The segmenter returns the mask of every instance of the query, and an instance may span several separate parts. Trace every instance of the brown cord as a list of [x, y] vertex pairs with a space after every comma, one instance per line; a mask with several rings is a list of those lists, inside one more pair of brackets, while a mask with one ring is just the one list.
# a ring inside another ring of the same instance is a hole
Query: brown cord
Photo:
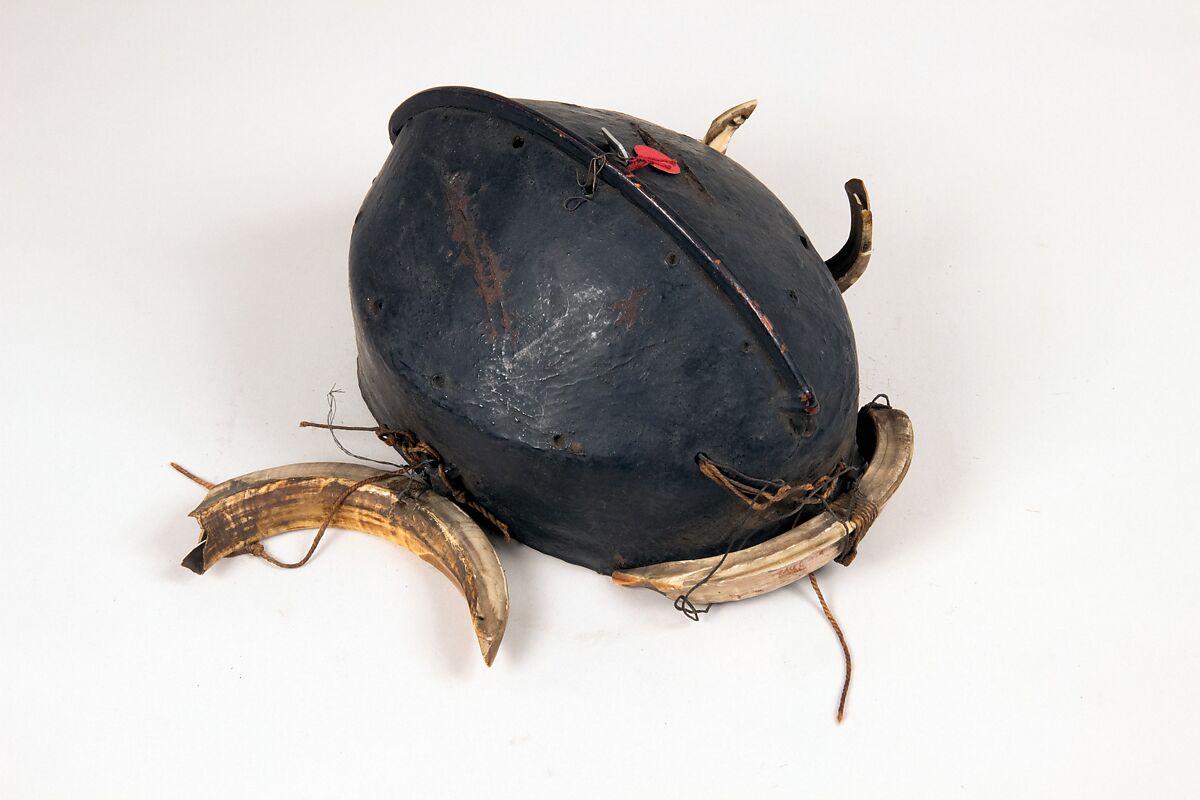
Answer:
[[839, 725], [843, 720], [852, 670], [851, 656], [844, 633], [825, 600], [814, 573], [808, 573], [809, 581], [819, 601], [824, 614], [837, 636], [843, 652], [845, 665], [844, 680], [837, 712], [837, 721]]
[[[438, 452], [429, 444], [416, 438], [411, 432], [404, 432], [405, 438], [401, 439], [398, 444], [406, 460], [412, 463], [426, 463], [434, 468], [442, 485], [448, 490], [455, 501], [475, 511], [499, 530], [506, 542], [511, 542], [511, 536], [508, 526], [480, 504], [473, 499], [447, 475], [444, 462]], [[381, 426], [381, 437], [390, 433], [394, 436], [396, 432]], [[416, 459], [417, 455], [425, 455], [426, 459]]]
[[[280, 568], [291, 569], [302, 567], [311, 559], [338, 511], [350, 496], [362, 486], [381, 482], [402, 475], [411, 476], [415, 470], [433, 467], [442, 485], [457, 502], [473, 510], [497, 528], [507, 541], [512, 541], [508, 527], [485, 508], [473, 500], [450, 480], [440, 455], [432, 446], [418, 439], [413, 433], [383, 426], [351, 426], [334, 424], [336, 409], [336, 394], [341, 392], [335, 387], [328, 392], [329, 412], [327, 423], [301, 421], [298, 426], [329, 430], [337, 446], [346, 454], [359, 459], [393, 466], [397, 469], [360, 480], [345, 489], [335, 501], [322, 522], [305, 555], [297, 562], [283, 562], [272, 556], [261, 542], [253, 542], [242, 551], [256, 556]], [[346, 449], [337, 438], [333, 431], [372, 432], [388, 446], [399, 447], [409, 465], [399, 465], [358, 455]], [[171, 467], [189, 479], [208, 490], [214, 489], [215, 484], [201, 478], [175, 462], [169, 462]]]
[[[747, 482], [738, 480], [729, 474], [741, 475], [734, 469], [717, 464], [703, 453], [697, 453], [696, 461], [701, 473], [732, 493], [747, 504], [746, 521], [754, 512], [763, 511], [786, 498], [798, 504], [797, 508], [787, 513], [787, 517], [797, 514], [803, 507], [810, 504], [821, 504], [827, 507], [829, 498], [838, 486], [840, 478], [852, 469], [840, 462], [831, 474], [821, 477], [812, 483], [792, 486], [781, 480], [764, 481], [744, 476], [748, 480], [757, 481], [760, 485], [756, 487]], [[674, 601], [674, 607], [692, 621], [698, 622], [700, 614], [708, 613], [711, 603], [702, 609], [690, 601], [691, 595], [710, 580], [721, 568], [731, 553], [742, 548], [757, 531], [751, 530], [739, 539], [731, 538], [720, 558], [707, 573]], [[774, 487], [774, 492], [767, 492], [767, 486]]]
[[301, 421], [298, 426], [330, 430], [372, 432], [388, 446], [399, 448], [406, 461], [411, 465], [411, 469], [433, 470], [442, 489], [461, 505], [470, 508], [494, 526], [503, 536], [506, 542], [512, 541], [508, 526], [471, 497], [449, 477], [446, 471], [445, 464], [437, 450], [427, 443], [419, 439], [411, 432], [382, 425], [376, 426], [349, 426]]
[[282, 562], [270, 555], [261, 542], [255, 542], [248, 545], [244, 548], [244, 552], [254, 555], [278, 567], [286, 569], [295, 569], [303, 566], [310, 560], [338, 511], [350, 496], [357, 490], [365, 485], [377, 483], [396, 477], [409, 474], [410, 468], [406, 467], [401, 469], [368, 477], [358, 481], [348, 487], [341, 493], [327, 513], [305, 555], [297, 562]]
[[[299, 426], [337, 431], [372, 432], [390, 446], [399, 446], [406, 460], [433, 467], [456, 501], [473, 509], [490, 522], [510, 541], [509, 529], [505, 524], [451, 483], [439, 454], [432, 446], [416, 438], [412, 433], [383, 426], [350, 426], [300, 421]], [[763, 504], [764, 491], [736, 481], [725, 474], [715, 463], [701, 453], [696, 459], [701, 472], [747, 502], [751, 510], [763, 510], [789, 494], [805, 492], [809, 502], [816, 501], [826, 503], [840, 476], [850, 469], [840, 463], [833, 473], [823, 476], [813, 483], [790, 488], [785, 482], [773, 494], [774, 498]], [[260, 541], [246, 545], [244, 551], [283, 569], [294, 569], [304, 566], [311, 559], [338, 511], [350, 496], [361, 487], [404, 475], [410, 475], [415, 466], [405, 466], [396, 470], [365, 478], [347, 487], [338, 497], [326, 515], [304, 556], [297, 562], [283, 562], [271, 556]], [[826, 618], [837, 636], [844, 656], [845, 672], [837, 713], [838, 724], [843, 721], [852, 671], [851, 655], [843, 631], [825, 600], [814, 573], [807, 575]], [[732, 542], [714, 568], [684, 595], [676, 598], [675, 607], [695, 622], [712, 607], [698, 609], [689, 601], [690, 595], [716, 573], [734, 548]], [[878, 509], [870, 503], [857, 514], [851, 505], [850, 521], [855, 523], [856, 537], [842, 555], [852, 559], [856, 545], [878, 514]], [[173, 461], [170, 467], [209, 491], [216, 486]], [[427, 459], [417, 460], [416, 455], [426, 455]], [[826, 488], [818, 495], [818, 487]]]
[[[704, 453], [698, 453], [695, 461], [702, 474], [744, 502], [754, 511], [761, 511], [782, 502], [796, 502], [802, 505], [827, 501], [837, 488], [839, 479], [853, 468], [840, 461], [832, 472], [818, 478], [812, 482], [793, 486], [780, 479], [764, 480], [742, 475], [732, 468], [715, 462]], [[750, 481], [760, 485], [755, 486]]]
[[208, 490], [214, 489], [215, 484], [201, 478], [175, 462], [169, 462], [169, 466], [190, 480]]
[[853, 561], [857, 554], [857, 547], [879, 515], [879, 507], [873, 502], [860, 496], [856, 489], [851, 496], [850, 505], [844, 523], [848, 529], [854, 531], [844, 539], [842, 551], [836, 559], [839, 564], [847, 566]]
[[[435, 469], [442, 485], [449, 491], [455, 501], [477, 512], [500, 531], [506, 542], [511, 542], [511, 536], [507, 525], [481, 505], [468, 496], [466, 492], [454, 483], [447, 474], [444, 463], [440, 455], [431, 445], [416, 438], [410, 433], [406, 433], [408, 440], [400, 440], [399, 445], [404, 456], [407, 461], [419, 463], [427, 463]], [[425, 455], [426, 459], [415, 459], [419, 455]], [[389, 433], [396, 433], [384, 428]]]
[[316, 423], [308, 421], [300, 421], [298, 426], [302, 428], [309, 427], [338, 431], [374, 432], [378, 433], [383, 426], [354, 426], [340, 425]]

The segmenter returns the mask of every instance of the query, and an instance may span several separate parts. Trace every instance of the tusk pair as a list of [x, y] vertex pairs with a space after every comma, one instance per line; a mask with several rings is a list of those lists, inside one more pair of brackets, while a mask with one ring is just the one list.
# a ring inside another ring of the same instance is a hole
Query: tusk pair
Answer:
[[[359, 486], [344, 497], [328, 526], [359, 531], [393, 541], [439, 569], [465, 596], [484, 662], [491, 666], [505, 631], [508, 612], [508, 595], [505, 575], [494, 548], [484, 532], [455, 503], [426, 490], [423, 485], [406, 476], [395, 476]], [[331, 463], [294, 464], [250, 473], [212, 487], [193, 513], [203, 531], [199, 545], [183, 560], [183, 565], [201, 575], [223, 557], [255, 552], [258, 543], [277, 534], [320, 527], [339, 498], [360, 481], [387, 474], [383, 471], [357, 464]]]
[[[851, 207], [851, 230], [847, 241], [839, 251], [825, 263], [843, 293], [861, 277], [868, 265], [872, 251], [873, 223], [868, 194], [864, 182], [856, 178], [846, 182], [845, 188]], [[724, 154], [734, 133], [750, 116], [757, 107], [757, 100], [751, 100], [729, 109], [716, 117], [703, 138], [703, 143]]]
[[831, 503], [830, 509], [785, 533], [757, 545], [730, 553], [721, 566], [706, 582], [698, 586], [720, 561], [720, 556], [660, 563], [639, 568], [614, 572], [611, 579], [620, 586], [651, 588], [675, 600], [695, 587], [689, 598], [694, 604], [723, 603], [748, 598], [780, 588], [804, 577], [836, 559], [845, 564], [853, 558], [857, 544], [906, 475], [912, 458], [913, 434], [910, 418], [903, 411], [871, 403], [863, 412], [873, 425], [875, 444], [868, 456], [869, 463], [860, 481], [853, 502], [844, 496]]
[[[328, 526], [360, 531], [392, 541], [436, 567], [456, 585], [466, 600], [484, 662], [492, 665], [507, 624], [508, 600], [506, 577], [490, 540], [461, 508], [406, 476], [381, 477], [377, 483], [355, 484], [387, 474], [381, 470], [355, 464], [326, 462], [296, 464], [253, 472], [213, 486], [192, 514], [202, 529], [201, 541], [182, 564], [201, 575], [224, 557], [254, 553], [261, 542], [277, 534], [321, 527], [338, 498], [342, 498]], [[859, 542], [907, 473], [914, 447], [911, 421], [903, 411], [872, 403], [862, 411], [873, 427], [874, 446], [867, 445], [869, 462], [852, 501], [843, 495], [822, 513], [790, 531], [755, 546], [730, 553], [722, 566], [689, 595], [696, 604], [730, 602], [763, 594], [803, 578], [833, 560], [849, 563]], [[721, 557], [668, 562], [612, 573], [612, 580], [620, 586], [652, 588], [675, 600], [711, 573]]]

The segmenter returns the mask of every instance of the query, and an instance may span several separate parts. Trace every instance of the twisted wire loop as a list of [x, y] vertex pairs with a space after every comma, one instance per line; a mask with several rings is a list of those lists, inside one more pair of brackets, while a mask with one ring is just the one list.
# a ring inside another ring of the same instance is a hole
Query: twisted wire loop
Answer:
[[718, 561], [706, 575], [690, 587], [687, 592], [676, 597], [673, 603], [673, 607], [691, 621], [698, 622], [701, 614], [707, 614], [712, 607], [713, 603], [708, 603], [702, 608], [697, 607], [690, 599], [693, 593], [708, 582], [724, 563], [733, 548], [731, 543]]
[[[385, 425], [365, 426], [335, 425], [336, 411], [336, 395], [343, 392], [334, 385], [327, 394], [329, 409], [325, 424], [302, 420], [298, 427], [328, 430], [337, 447], [350, 457], [394, 467], [410, 477], [421, 481], [426, 487], [452, 499], [475, 512], [499, 531], [507, 542], [511, 541], [510, 531], [506, 524], [468, 495], [458, 482], [448, 475], [444, 461], [436, 449], [416, 436], [414, 432]], [[399, 450], [407, 463], [402, 465], [370, 458], [352, 452], [341, 443], [337, 436], [336, 431], [371, 432], [387, 446]]]
[[[732, 551], [741, 548], [749, 539], [753, 531], [736, 540], [732, 536], [722, 556], [707, 574], [689, 588], [687, 592], [675, 598], [673, 605], [676, 610], [681, 612], [685, 617], [694, 622], [698, 622], [701, 614], [705, 614], [709, 612], [713, 604], [708, 602], [703, 609], [698, 608], [690, 599], [691, 595], [710, 580], [723, 565]], [[740, 524], [744, 524], [750, 517], [755, 509], [752, 502]]]
[[[335, 387], [328, 392], [329, 411], [326, 424], [302, 420], [298, 426], [328, 430], [338, 448], [344, 453], [356, 459], [390, 466], [396, 469], [365, 478], [347, 487], [334, 502], [324, 518], [304, 556], [296, 562], [284, 562], [272, 556], [260, 541], [246, 545], [243, 552], [256, 556], [280, 568], [293, 569], [304, 566], [311, 559], [336, 515], [352, 494], [367, 485], [383, 483], [398, 477], [419, 481], [424, 487], [450, 496], [459, 503], [474, 511], [498, 530], [506, 541], [512, 541], [508, 526], [485, 508], [473, 500], [447, 473], [444, 462], [436, 450], [411, 432], [382, 425], [374, 426], [352, 426], [335, 424], [336, 410], [336, 395], [342, 392]], [[371, 432], [387, 445], [399, 449], [408, 464], [399, 464], [366, 457], [353, 452], [344, 446], [336, 435], [336, 431]], [[172, 461], [170, 466], [197, 484], [211, 490], [214, 484], [199, 477]], [[411, 496], [411, 487], [403, 496]]]
[[475, 512], [498, 530], [507, 542], [512, 538], [507, 525], [475, 500], [448, 474], [445, 463], [436, 449], [416, 436], [413, 432], [384, 425], [370, 426], [347, 426], [301, 421], [299, 426], [331, 430], [371, 432], [387, 446], [399, 449], [409, 465], [402, 467], [409, 474], [425, 483], [428, 488], [450, 497], [460, 504]]
[[[798, 504], [787, 516], [798, 516], [807, 505], [817, 504], [835, 516], [845, 529], [841, 552], [835, 559], [839, 564], [848, 565], [856, 558], [858, 545], [881, 513], [878, 505], [858, 492], [863, 469], [840, 462], [833, 471], [809, 483], [793, 486], [780, 479], [761, 479], [746, 475], [731, 467], [717, 463], [703, 453], [697, 453], [696, 460], [700, 473], [748, 505], [748, 513], [762, 511], [785, 501]], [[826, 618], [837, 637], [844, 656], [844, 679], [837, 710], [837, 723], [843, 722], [852, 672], [852, 659], [844, 632], [825, 599], [815, 575], [810, 572], [807, 576]], [[713, 577], [733, 550], [741, 547], [750, 538], [748, 534], [740, 539], [736, 548], [732, 540], [722, 556], [707, 574], [674, 601], [674, 607], [694, 622], [711, 609], [712, 603], [700, 610], [690, 600], [690, 596]], [[890, 397], [880, 392], [867, 404], [867, 408], [892, 407]], [[833, 499], [840, 486], [843, 490], [842, 496]]]
[[[838, 557], [839, 563], [848, 564], [853, 558], [861, 534], [854, 536], [860, 529], [850, 525], [863, 525], [862, 533], [878, 515], [878, 507], [868, 501], [860, 500], [857, 486], [858, 471], [841, 463], [832, 473], [806, 485], [810, 487], [793, 514], [799, 514], [805, 505], [816, 503], [831, 511], [829, 499], [842, 477], [849, 474], [851, 482], [847, 492], [849, 497], [846, 515], [838, 517], [847, 530], [845, 541], [853, 543]], [[843, 722], [852, 670], [852, 660], [843, 630], [826, 602], [814, 573], [809, 573], [807, 577], [820, 603], [824, 615], [837, 636], [844, 658], [844, 678], [837, 711], [837, 723]], [[723, 565], [732, 551], [741, 548], [749, 539], [752, 533], [744, 536], [736, 544], [732, 539], [721, 557], [707, 574], [674, 600], [674, 608], [693, 622], [698, 622], [701, 615], [709, 612], [713, 604], [709, 603], [702, 609], [690, 601], [690, 596], [713, 577]], [[775, 482], [764, 482], [757, 495], [747, 498], [747, 517], [760, 508], [761, 495], [765, 490], [765, 485], [777, 486]]]
[[[702, 474], [747, 504], [747, 512], [737, 527], [741, 527], [754, 513], [763, 511], [783, 502], [794, 503], [795, 507], [786, 513], [785, 518], [797, 516], [808, 505], [822, 505], [828, 508], [829, 500], [837, 490], [844, 476], [854, 476], [858, 471], [841, 462], [828, 474], [808, 483], [793, 486], [780, 479], [758, 479], [744, 474], [731, 467], [719, 464], [702, 452], [696, 455], [696, 462]], [[709, 571], [683, 594], [674, 599], [674, 608], [692, 621], [699, 621], [700, 614], [709, 613], [712, 603], [700, 609], [690, 599], [693, 593], [711, 580], [724, 564], [732, 552], [742, 548], [758, 531], [753, 530], [737, 539], [731, 537], [723, 554]]]
[[608, 154], [602, 153], [590, 159], [586, 172], [582, 175], [577, 174], [577, 184], [583, 192], [579, 195], [570, 197], [563, 203], [566, 210], [573, 212], [586, 203], [591, 201], [596, 191], [600, 174], [607, 162]]
[[336, 434], [337, 430], [352, 431], [373, 431], [374, 428], [359, 426], [343, 426], [335, 424], [337, 408], [337, 395], [345, 393], [334, 385], [327, 393], [328, 411], [325, 425], [302, 421], [299, 427], [320, 427], [330, 431], [330, 435], [335, 445], [345, 454], [353, 458], [399, 469], [406, 466], [392, 462], [372, 458], [353, 452], [344, 446]]

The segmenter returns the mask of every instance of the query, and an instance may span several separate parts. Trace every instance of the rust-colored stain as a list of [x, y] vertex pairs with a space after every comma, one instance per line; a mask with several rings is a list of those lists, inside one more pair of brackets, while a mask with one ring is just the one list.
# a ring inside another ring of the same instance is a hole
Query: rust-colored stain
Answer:
[[575, 455], [583, 455], [585, 452], [585, 447], [582, 441], [572, 441], [568, 443], [565, 436], [561, 434], [555, 434], [551, 440], [552, 447], [557, 450], [566, 450]]
[[788, 353], [788, 346], [778, 338], [773, 324], [763, 311], [760, 304], [752, 298], [739, 286], [737, 290], [751, 308], [778, 347], [780, 353]]
[[612, 304], [611, 308], [619, 313], [615, 324], [624, 324], [629, 331], [636, 325], [640, 312], [642, 302], [648, 290], [647, 286], [642, 288], [633, 290], [627, 298]]
[[500, 329], [509, 332], [511, 319], [504, 305], [504, 282], [508, 273], [504, 268], [497, 253], [492, 249], [485, 236], [476, 228], [461, 176], [451, 176], [443, 181], [443, 187], [449, 211], [452, 238], [459, 246], [458, 263], [471, 269], [477, 290], [486, 307], [490, 330], [489, 337], [493, 342], [499, 337]]

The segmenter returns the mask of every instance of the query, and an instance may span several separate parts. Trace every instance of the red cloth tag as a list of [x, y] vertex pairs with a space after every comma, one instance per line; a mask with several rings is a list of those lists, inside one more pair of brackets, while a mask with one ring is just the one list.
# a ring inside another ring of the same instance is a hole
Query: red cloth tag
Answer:
[[631, 173], [645, 166], [650, 166], [660, 171], [670, 174], [679, 174], [681, 170], [677, 161], [654, 148], [644, 145], [635, 145], [634, 150], [635, 156], [630, 159], [627, 165], [627, 172]]

